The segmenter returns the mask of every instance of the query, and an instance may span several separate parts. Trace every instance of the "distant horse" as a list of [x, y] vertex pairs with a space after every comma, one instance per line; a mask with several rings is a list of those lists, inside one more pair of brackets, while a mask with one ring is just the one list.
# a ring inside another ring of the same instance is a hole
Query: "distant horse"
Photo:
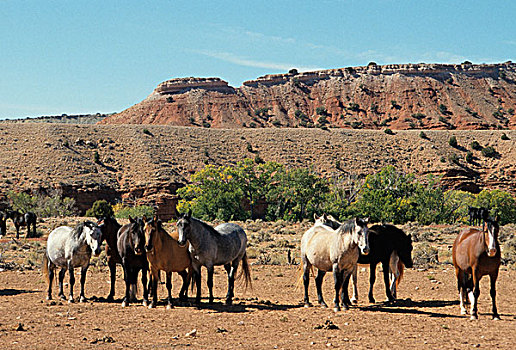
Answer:
[[3, 212], [0, 211], [0, 236], [2, 236], [6, 235], [7, 231], [6, 227], [7, 215]]
[[[37, 215], [32, 212], [27, 212], [23, 214], [17, 211], [12, 210], [7, 212], [7, 218], [10, 218], [15, 226], [16, 230], [16, 238], [19, 239], [19, 234], [20, 226], [27, 226], [27, 238], [36, 237], [36, 227]], [[30, 229], [32, 226], [32, 235]]]
[[[393, 225], [385, 224], [380, 225], [375, 225], [369, 228], [369, 245], [370, 249], [367, 255], [360, 254], [358, 261], [359, 264], [370, 264], [370, 275], [369, 302], [374, 303], [373, 289], [376, 277], [376, 267], [378, 263], [382, 264], [383, 273], [387, 299], [394, 302], [396, 294], [396, 288], [403, 273], [403, 265], [409, 268], [413, 267], [413, 263], [411, 255], [412, 249], [412, 240], [410, 235], [406, 235], [402, 230]], [[357, 300], [358, 296], [357, 285], [357, 271], [353, 271], [353, 296], [351, 300]]]
[[118, 232], [118, 239], [117, 244], [118, 252], [121, 258], [124, 271], [124, 278], [126, 286], [125, 296], [122, 303], [122, 307], [128, 306], [131, 301], [135, 301], [136, 297], [136, 287], [138, 274], [140, 270], [142, 275], [141, 279], [143, 287], [143, 305], [148, 306], [147, 277], [149, 266], [145, 252], [145, 248], [144, 221], [140, 218], [133, 219], [129, 217], [130, 223], [121, 227]]
[[482, 224], [483, 230], [485, 222], [489, 216], [489, 209], [487, 208], [482, 207], [478, 208], [469, 206], [468, 208], [469, 224], [470, 226]]
[[498, 234], [499, 230], [498, 217], [486, 219], [487, 231], [471, 228], [466, 229], [459, 234], [454, 242], [452, 250], [452, 257], [456, 272], [461, 310], [461, 314], [466, 314], [465, 301], [467, 295], [471, 304], [470, 315], [470, 319], [477, 319], [477, 304], [480, 291], [480, 279], [485, 275], [489, 275], [491, 287], [490, 292], [492, 303], [492, 307], [493, 319], [498, 320], [500, 317], [497, 311], [496, 302], [496, 282], [501, 260], [500, 246], [498, 242]]
[[74, 267], [81, 267], [81, 283], [80, 302], [85, 301], [84, 286], [92, 251], [96, 256], [100, 254], [102, 238], [101, 237], [101, 231], [95, 223], [88, 221], [79, 224], [74, 228], [66, 226], [62, 226], [55, 229], [49, 234], [47, 241], [47, 246], [43, 261], [42, 271], [46, 277], [48, 284], [48, 291], [47, 298], [49, 301], [52, 297], [52, 284], [54, 276], [54, 271], [57, 267], [61, 268], [59, 275], [59, 297], [64, 300], [63, 283], [65, 273], [68, 269], [70, 279], [69, 284], [70, 290], [68, 302], [74, 302], [73, 289], [75, 281], [74, 272]]
[[116, 268], [116, 264], [122, 264], [122, 260], [118, 252], [117, 243], [117, 234], [121, 226], [114, 217], [107, 217], [105, 218], [100, 218], [97, 223], [99, 227], [102, 232], [102, 239], [106, 241], [106, 250], [107, 262], [110, 272], [110, 291], [107, 297], [107, 301], [113, 301], [115, 292]]
[[201, 292], [201, 266], [205, 266], [208, 272], [207, 283], [209, 291], [209, 304], [213, 303], [213, 280], [214, 266], [219, 265], [223, 265], [228, 275], [228, 289], [226, 297], [226, 304], [231, 306], [234, 293], [234, 286], [235, 276], [240, 262], [242, 262], [242, 272], [238, 277], [244, 276], [245, 287], [251, 284], [250, 269], [246, 252], [247, 238], [245, 231], [239, 226], [233, 223], [223, 223], [214, 228], [211, 226], [191, 216], [191, 212], [181, 216], [177, 223], [178, 233], [179, 237], [178, 241], [179, 245], [184, 246], [188, 240], [190, 244], [188, 248], [192, 259], [192, 265], [195, 275], [195, 280], [197, 288], [196, 303], [200, 304]]
[[[188, 297], [187, 292], [191, 277], [191, 261], [187, 245], [180, 246], [178, 243], [178, 234], [174, 231], [171, 236], [166, 232], [162, 226], [161, 221], [156, 218], [149, 220], [143, 218], [145, 224], [144, 233], [146, 255], [149, 263], [152, 283], [152, 291], [153, 299], [149, 305], [149, 309], [155, 307], [157, 303], [157, 283], [159, 279], [159, 271], [166, 271], [166, 286], [168, 291], [167, 308], [172, 308], [172, 302], [171, 291], [172, 285], [171, 280], [172, 272], [177, 272], [182, 278], [183, 282], [179, 296], [179, 300], [186, 301]], [[190, 274], [186, 270], [188, 267]]]
[[[327, 307], [322, 295], [322, 284], [325, 273], [332, 270], [334, 277], [335, 294], [334, 305], [334, 311], [340, 311], [339, 292], [344, 284], [344, 281], [348, 280], [352, 272], [356, 267], [357, 262], [359, 255], [359, 251], [367, 255], [369, 251], [367, 219], [361, 219], [355, 218], [344, 223], [336, 230], [318, 222], [304, 233], [301, 242], [301, 256], [303, 273], [304, 291], [304, 299], [305, 307], [310, 307], [308, 292], [310, 272], [313, 265], [318, 269], [318, 273], [315, 279], [319, 304], [324, 307]], [[349, 299], [346, 290], [343, 296], [342, 305], [343, 309], [348, 309]]]

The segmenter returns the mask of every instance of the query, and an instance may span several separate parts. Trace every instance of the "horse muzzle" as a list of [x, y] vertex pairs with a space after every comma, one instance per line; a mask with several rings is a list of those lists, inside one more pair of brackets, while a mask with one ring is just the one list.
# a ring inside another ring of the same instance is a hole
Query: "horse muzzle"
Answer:
[[186, 245], [186, 241], [182, 242], [183, 241], [178, 241], [179, 248], [180, 247], [185, 247]]
[[371, 250], [367, 247], [363, 248], [360, 249], [362, 255], [368, 255], [370, 251]]
[[153, 250], [153, 246], [149, 245], [145, 245], [145, 247], [144, 247], [146, 252], [149, 253]]
[[135, 248], [134, 251], [135, 255], [139, 256], [143, 254], [143, 252], [141, 248]]
[[497, 251], [496, 249], [489, 249], [487, 252], [488, 257], [494, 257], [496, 255]]
[[94, 251], [94, 256], [97, 257], [100, 255], [101, 251], [101, 249], [99, 248]]

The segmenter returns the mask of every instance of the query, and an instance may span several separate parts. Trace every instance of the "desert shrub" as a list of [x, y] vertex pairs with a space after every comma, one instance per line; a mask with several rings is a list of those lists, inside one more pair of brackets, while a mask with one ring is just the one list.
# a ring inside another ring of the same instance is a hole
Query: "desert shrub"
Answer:
[[394, 133], [390, 128], [386, 128], [384, 131], [384, 133], [391, 135], [394, 135]]
[[291, 69], [287, 72], [290, 74], [296, 75], [298, 74], [298, 70], [294, 68], [292, 69]]
[[152, 136], [152, 134], [149, 130], [145, 128], [142, 132], [145, 134]]
[[472, 163], [473, 161], [473, 153], [471, 151], [467, 151], [465, 158], [466, 162], [468, 163]]
[[203, 121], [202, 124], [204, 128], [211, 128], [211, 124], [209, 122], [205, 121]]
[[444, 114], [448, 113], [448, 111], [446, 105], [445, 105], [441, 103], [439, 106], [439, 109], [440, 113]]
[[509, 265], [513, 267], [516, 267], [516, 236], [513, 236], [511, 239], [507, 240], [503, 246], [502, 259], [502, 264], [505, 265]]
[[486, 157], [495, 157], [497, 153], [493, 146], [486, 146], [488, 147], [484, 147], [481, 151], [482, 155]]
[[138, 206], [134, 207], [123, 206], [122, 204], [117, 204], [113, 206], [114, 217], [122, 219], [127, 219], [130, 217], [134, 218], [137, 217], [141, 217], [145, 216], [149, 218], [153, 217], [155, 212], [151, 206], [143, 205]]
[[458, 143], [456, 137], [453, 135], [452, 135], [449, 140], [449, 145], [453, 147], [457, 147]]
[[359, 108], [359, 104], [355, 103], [350, 103], [348, 107], [349, 110], [354, 111], [359, 111], [360, 107]]
[[100, 163], [100, 156], [98, 152], [99, 151], [95, 151], [94, 154], [94, 162], [98, 164]]
[[110, 204], [105, 200], [98, 200], [93, 203], [93, 204], [91, 208], [87, 210], [85, 215], [88, 217], [93, 217], [97, 218], [106, 217], [110, 217], [114, 215], [113, 210]]
[[455, 164], [460, 165], [460, 160], [457, 154], [453, 153], [448, 156], [448, 161], [451, 163]]
[[34, 211], [36, 204], [36, 198], [28, 194], [29, 193], [22, 192], [8, 191], [7, 198], [11, 208], [18, 211], [24, 213], [28, 211]]
[[509, 223], [516, 223], [516, 199], [508, 192], [501, 190], [482, 190], [476, 197], [473, 205], [477, 207], [485, 207], [489, 209], [491, 215], [499, 214], [500, 225], [505, 225]]
[[327, 112], [326, 108], [322, 107], [317, 107], [316, 110], [316, 114], [322, 116], [328, 116], [328, 112]]
[[509, 137], [505, 134], [507, 133], [503, 133], [501, 136], [501, 140], [509, 140]]
[[479, 141], [474, 140], [476, 141], [472, 141], [471, 146], [472, 149], [475, 150], [482, 150], [483, 147], [477, 142]]
[[42, 195], [38, 195], [36, 205], [33, 211], [40, 217], [58, 217], [71, 216], [76, 214], [75, 201], [73, 198], [66, 197], [62, 197], [62, 193], [59, 191], [53, 191], [47, 196]]
[[438, 251], [435, 247], [428, 243], [421, 243], [415, 247], [412, 253], [413, 261], [415, 267], [422, 268], [428, 268], [439, 263], [438, 258]]
[[428, 139], [428, 138], [425, 132], [423, 131], [421, 131], [419, 135], [420, 138], [424, 139]]

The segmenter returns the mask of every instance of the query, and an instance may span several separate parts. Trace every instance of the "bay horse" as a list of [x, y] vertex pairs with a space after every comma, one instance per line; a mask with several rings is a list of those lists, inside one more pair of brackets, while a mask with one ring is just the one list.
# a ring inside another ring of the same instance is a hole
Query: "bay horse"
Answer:
[[[27, 238], [35, 237], [37, 236], [36, 229], [36, 225], [37, 217], [35, 213], [29, 211], [23, 214], [19, 212], [14, 210], [7, 211], [7, 218], [11, 219], [16, 229], [16, 238], [19, 239], [19, 234], [20, 226], [27, 226]], [[32, 235], [31, 232], [31, 226], [32, 228]]]
[[[303, 271], [304, 293], [304, 301], [305, 307], [310, 307], [308, 292], [310, 273], [313, 265], [319, 270], [315, 279], [319, 304], [323, 307], [327, 307], [322, 295], [322, 283], [326, 272], [332, 271], [334, 278], [335, 295], [334, 302], [334, 312], [340, 311], [339, 292], [356, 267], [359, 255], [359, 251], [367, 255], [369, 251], [367, 219], [362, 219], [356, 218], [343, 223], [339, 228], [335, 230], [328, 226], [319, 222], [315, 223], [312, 227], [305, 232], [301, 240], [301, 267]], [[350, 303], [346, 290], [344, 290], [342, 301], [342, 307], [347, 310]]]
[[493, 319], [500, 320], [496, 305], [496, 282], [501, 261], [501, 255], [500, 246], [498, 240], [498, 234], [499, 230], [498, 217], [486, 219], [487, 227], [486, 231], [473, 228], [468, 228], [461, 232], [455, 239], [452, 250], [452, 256], [453, 262], [456, 272], [459, 294], [461, 314], [467, 314], [464, 304], [467, 296], [471, 304], [470, 315], [470, 319], [478, 319], [477, 304], [480, 291], [480, 279], [485, 275], [489, 275], [490, 279], [490, 294], [492, 301], [492, 309]]
[[47, 300], [52, 299], [52, 284], [54, 276], [54, 270], [59, 267], [61, 269], [59, 273], [59, 298], [66, 300], [63, 290], [63, 281], [67, 269], [69, 273], [69, 296], [68, 300], [70, 303], [74, 301], [73, 294], [73, 289], [75, 281], [74, 272], [74, 267], [81, 267], [81, 282], [80, 302], [85, 302], [84, 288], [87, 271], [92, 253], [96, 256], [100, 255], [102, 241], [101, 232], [97, 225], [90, 221], [86, 221], [79, 224], [74, 228], [62, 226], [55, 229], [48, 235], [46, 251], [43, 258], [43, 263], [42, 270], [47, 280], [48, 284]]
[[122, 307], [128, 306], [131, 301], [135, 301], [136, 297], [136, 290], [138, 273], [141, 271], [141, 279], [143, 287], [143, 305], [147, 307], [148, 303], [147, 276], [149, 268], [149, 264], [145, 252], [145, 248], [144, 221], [140, 218], [133, 219], [129, 216], [129, 223], [121, 227], [118, 232], [117, 248], [122, 261], [122, 265], [124, 270], [124, 279], [126, 287], [125, 292], [125, 296], [122, 303]]
[[172, 299], [171, 295], [172, 281], [172, 272], [177, 272], [182, 278], [183, 283], [179, 295], [179, 300], [184, 301], [188, 300], [188, 287], [190, 282], [192, 270], [192, 265], [187, 245], [180, 246], [178, 242], [178, 232], [173, 232], [170, 236], [162, 226], [161, 221], [156, 218], [148, 220], [144, 217], [144, 236], [146, 256], [150, 267], [152, 286], [152, 294], [153, 298], [148, 307], [153, 309], [157, 303], [157, 285], [160, 271], [165, 271], [166, 275], [166, 285], [168, 293], [167, 304], [167, 309], [172, 308]]
[[201, 267], [205, 266], [208, 272], [207, 283], [209, 291], [209, 304], [213, 303], [213, 282], [214, 266], [223, 265], [228, 275], [228, 288], [225, 303], [231, 306], [234, 293], [234, 286], [235, 276], [240, 262], [242, 262], [242, 271], [238, 277], [244, 276], [244, 282], [246, 289], [251, 283], [250, 269], [246, 252], [247, 242], [247, 236], [244, 230], [239, 225], [232, 223], [224, 223], [217, 226], [215, 228], [202, 221], [191, 216], [191, 210], [180, 217], [177, 223], [179, 245], [184, 246], [188, 240], [189, 244], [188, 250], [190, 253], [197, 288], [196, 303], [200, 305], [201, 293]]
[[97, 223], [102, 233], [102, 239], [106, 241], [106, 247], [105, 249], [107, 258], [107, 262], [110, 272], [110, 291], [107, 297], [107, 301], [113, 301], [115, 292], [116, 270], [116, 264], [122, 264], [122, 259], [119, 254], [117, 245], [118, 239], [117, 235], [119, 230], [122, 226], [118, 223], [116, 219], [112, 217], [105, 217], [99, 219]]
[[[368, 296], [370, 303], [375, 303], [373, 289], [376, 278], [376, 268], [378, 263], [382, 263], [383, 274], [387, 300], [391, 302], [395, 300], [397, 285], [402, 274], [404, 266], [410, 268], [414, 267], [411, 254], [413, 249], [411, 235], [407, 235], [400, 229], [393, 225], [387, 224], [380, 225], [374, 225], [369, 228], [369, 245], [370, 249], [368, 255], [360, 254], [358, 261], [359, 264], [369, 264], [370, 268], [370, 273], [369, 277], [370, 285]], [[352, 277], [353, 283], [353, 295], [351, 300], [355, 302], [358, 298], [357, 283], [357, 271], [355, 270]]]

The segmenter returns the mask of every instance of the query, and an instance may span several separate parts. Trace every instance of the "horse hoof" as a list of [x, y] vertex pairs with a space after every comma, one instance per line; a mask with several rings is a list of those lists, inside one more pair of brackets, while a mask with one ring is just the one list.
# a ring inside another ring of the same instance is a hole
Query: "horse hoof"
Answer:
[[350, 300], [352, 304], [357, 304], [358, 302], [358, 300], [354, 298], [350, 299]]
[[79, 300], [80, 303], [83, 303], [87, 301], [87, 299], [83, 296], [81, 296]]
[[470, 320], [477, 320], [478, 318], [478, 316], [476, 315], [472, 315], [471, 317], [470, 315]]
[[47, 295], [46, 300], [52, 300], [52, 296], [48, 296]]
[[308, 303], [304, 303], [304, 307], [307, 308], [311, 307], [310, 306], [310, 304]]
[[501, 320], [500, 316], [498, 315], [494, 315], [493, 318], [493, 320]]
[[142, 305], [145, 307], [149, 306], [148, 305], [148, 301], [147, 300], [143, 300]]
[[69, 298], [71, 299], [68, 299], [68, 303], [74, 303], [74, 299], [73, 298]]
[[149, 309], [151, 309], [155, 308], [155, 304], [154, 303], [150, 303], [148, 306]]
[[461, 312], [461, 315], [466, 315], [467, 313], [468, 312], [464, 309], [465, 310], [461, 310], [460, 314]]
[[333, 311], [336, 312], [337, 312], [341, 311], [340, 307], [334, 307]]
[[166, 309], [168, 310], [170, 310], [174, 307], [170, 304], [167, 304]]
[[320, 307], [324, 309], [328, 307], [326, 303], [322, 302], [324, 303], [320, 303]]
[[229, 306], [232, 305], [232, 300], [226, 300], [225, 304]]

